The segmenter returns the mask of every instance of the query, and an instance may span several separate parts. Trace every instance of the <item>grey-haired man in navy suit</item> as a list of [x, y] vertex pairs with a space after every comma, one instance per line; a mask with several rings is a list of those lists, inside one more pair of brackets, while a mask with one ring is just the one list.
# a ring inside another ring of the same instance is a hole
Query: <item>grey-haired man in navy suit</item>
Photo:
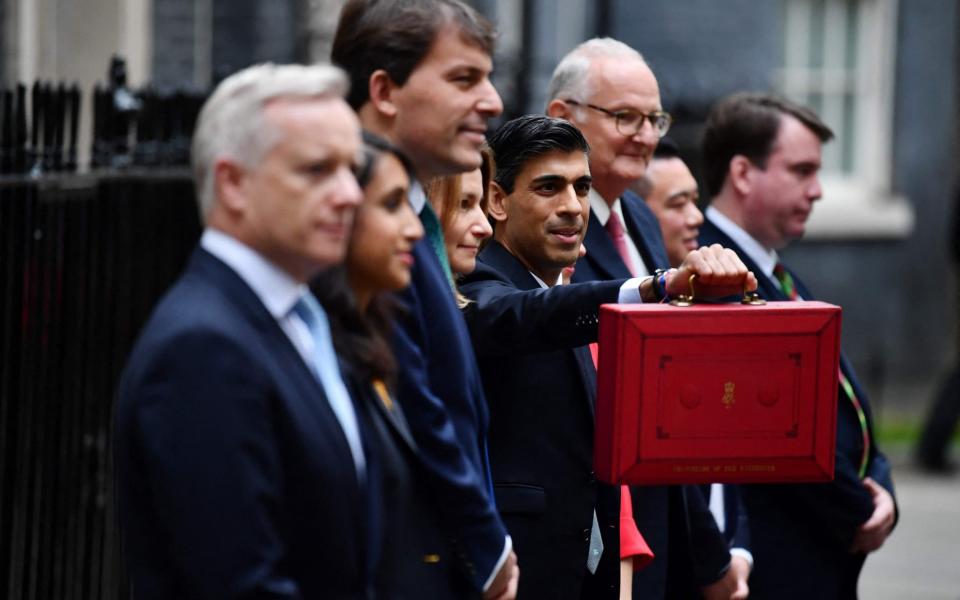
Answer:
[[[594, 185], [589, 195], [590, 219], [584, 243], [587, 253], [577, 261], [572, 282], [583, 282], [649, 275], [670, 266], [657, 218], [640, 197], [627, 188], [643, 176], [659, 141], [670, 127], [672, 117], [663, 110], [656, 77], [641, 55], [632, 47], [608, 37], [585, 41], [560, 60], [549, 85], [547, 114], [572, 121], [583, 133], [590, 146], [589, 165]], [[671, 538], [692, 536], [694, 547], [707, 549], [688, 559], [695, 579], [694, 587], [702, 589], [708, 598], [731, 598], [744, 587], [749, 568], [731, 558], [718, 531], [695, 526], [710, 520], [695, 517], [707, 510], [696, 488], [671, 490], [666, 486], [645, 486], [632, 489], [635, 521], [655, 554], [654, 562], [633, 576], [635, 596], [661, 599], [673, 596], [667, 588], [668, 562], [686, 559], [669, 552]], [[667, 525], [672, 521], [687, 524], [681, 529]], [[671, 510], [684, 518], [670, 520]]]
[[116, 454], [123, 549], [136, 599], [371, 598], [377, 550], [376, 510], [377, 458], [369, 449], [364, 422], [341, 378], [325, 314], [306, 285], [310, 277], [343, 260], [354, 212], [362, 197], [354, 175], [361, 145], [359, 121], [343, 99], [347, 84], [344, 74], [334, 67], [260, 65], [224, 79], [203, 107], [195, 131], [192, 160], [207, 229], [183, 274], [157, 306], [135, 346], [123, 374], [116, 411]]

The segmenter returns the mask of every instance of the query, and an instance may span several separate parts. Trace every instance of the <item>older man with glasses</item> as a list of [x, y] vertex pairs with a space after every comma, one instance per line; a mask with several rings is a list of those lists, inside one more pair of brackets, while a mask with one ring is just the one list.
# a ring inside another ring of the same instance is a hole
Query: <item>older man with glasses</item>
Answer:
[[[639, 197], [627, 189], [644, 175], [658, 143], [672, 124], [671, 116], [663, 110], [656, 78], [640, 54], [626, 44], [606, 37], [583, 42], [562, 59], [554, 71], [549, 88], [548, 115], [569, 120], [581, 130], [590, 145], [589, 168], [592, 179], [589, 225], [584, 241], [587, 253], [577, 261], [572, 281], [579, 282], [648, 276], [670, 267], [657, 218]], [[633, 595], [645, 598], [686, 598], [688, 584], [708, 599], [745, 597], [747, 569], [736, 566], [699, 490], [694, 487], [645, 486], [632, 489], [634, 515], [637, 525], [656, 556], [651, 565], [633, 576]], [[668, 587], [668, 554], [671, 562], [670, 570], [689, 574], [682, 590]]]

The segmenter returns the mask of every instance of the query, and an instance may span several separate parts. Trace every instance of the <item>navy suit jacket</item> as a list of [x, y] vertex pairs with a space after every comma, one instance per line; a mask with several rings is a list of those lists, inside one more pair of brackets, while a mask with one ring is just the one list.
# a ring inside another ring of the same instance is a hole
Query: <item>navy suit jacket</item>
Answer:
[[[836, 441], [835, 479], [831, 483], [807, 484], [750, 485], [741, 487], [747, 510], [755, 565], [751, 578], [751, 598], [855, 598], [857, 580], [865, 556], [847, 553], [858, 527], [870, 517], [873, 511], [873, 500], [860, 481], [858, 471], [863, 445], [859, 420], [843, 389], [838, 392], [838, 411]], [[789, 301], [775, 281], [761, 273], [758, 267], [731, 238], [706, 219], [700, 230], [700, 243], [706, 244], [718, 243], [737, 252], [743, 262], [758, 278], [760, 296], [768, 300]], [[871, 432], [872, 445], [866, 474], [894, 495], [890, 464], [877, 447]], [[841, 355], [840, 368], [852, 385], [872, 427], [869, 400], [846, 357]], [[791, 271], [799, 296], [811, 300], [815, 297]]]
[[455, 302], [452, 290], [438, 259], [427, 240], [423, 239], [415, 245], [411, 285], [399, 296], [407, 310], [399, 322], [393, 345], [398, 364], [398, 397], [417, 445], [428, 483], [441, 511], [458, 559], [473, 590], [478, 592], [502, 555], [507, 532], [495, 509], [490, 484], [486, 445], [488, 411], [475, 358], [463, 317]]
[[[592, 598], [618, 598], [619, 567], [619, 487], [598, 483], [592, 471], [595, 370], [586, 344], [596, 340], [599, 305], [616, 301], [623, 281], [599, 282], [542, 289], [520, 261], [494, 240], [480, 254], [476, 271], [465, 277], [460, 290], [473, 301], [465, 310], [491, 411], [490, 456], [498, 507], [512, 536], [522, 565], [519, 598], [578, 598], [584, 586]], [[595, 577], [587, 577], [586, 564], [594, 509], [602, 529], [604, 551]]]
[[[715, 524], [711, 529], [706, 520], [688, 517], [687, 512], [691, 505], [679, 491], [671, 494], [667, 486], [631, 487], [634, 517], [638, 528], [656, 557], [652, 563], [634, 575], [634, 597], [665, 598], [667, 593], [669, 556], [681, 557], [680, 553], [670, 552], [671, 539], [694, 540], [694, 546], [703, 550], [696, 557], [700, 562], [689, 567], [699, 575], [698, 582], [712, 582], [722, 576], [729, 564], [729, 554], [723, 549]], [[643, 199], [627, 190], [621, 198], [621, 206], [627, 231], [651, 274], [657, 269], [670, 267], [658, 220]], [[572, 281], [581, 282], [625, 278], [631, 276], [608, 234], [592, 212], [584, 243], [588, 253], [578, 260]], [[694, 511], [702, 515], [705, 509], [704, 501], [693, 499]], [[669, 518], [670, 513], [675, 513], [675, 518]]]
[[124, 553], [135, 599], [368, 598], [377, 542], [367, 499], [376, 477], [374, 456], [368, 456], [369, 482], [360, 484], [346, 438], [314, 374], [256, 295], [233, 270], [204, 250], [197, 249], [180, 279], [159, 303], [132, 351], [121, 381], [115, 419], [118, 489]]
[[736, 485], [723, 485], [725, 527], [721, 533], [709, 507], [710, 485], [688, 485], [671, 489], [671, 506], [681, 506], [683, 510], [671, 510], [671, 541], [669, 549], [670, 557], [668, 565], [668, 598], [696, 600], [702, 598], [701, 588], [717, 580], [728, 569], [729, 549], [735, 547], [750, 550], [749, 528], [742, 500], [740, 487]]

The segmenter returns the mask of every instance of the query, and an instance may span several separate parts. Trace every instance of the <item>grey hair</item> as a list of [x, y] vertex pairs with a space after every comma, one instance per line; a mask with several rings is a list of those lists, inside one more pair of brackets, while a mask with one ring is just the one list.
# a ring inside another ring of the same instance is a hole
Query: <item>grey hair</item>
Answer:
[[548, 88], [548, 102], [558, 98], [563, 99], [573, 96], [581, 101], [590, 95], [588, 80], [588, 75], [594, 59], [604, 57], [638, 59], [646, 64], [646, 62], [640, 53], [628, 45], [612, 38], [606, 37], [590, 39], [580, 44], [568, 53], [559, 63], [553, 73]]
[[263, 121], [263, 111], [267, 103], [278, 98], [307, 98], [344, 97], [348, 89], [348, 80], [342, 69], [329, 65], [280, 65], [265, 63], [241, 70], [222, 81], [207, 100], [200, 112], [192, 141], [191, 160], [195, 183], [200, 202], [201, 217], [205, 219], [213, 205], [214, 187], [213, 168], [218, 159], [226, 157], [246, 166], [254, 166], [278, 140], [279, 133]]

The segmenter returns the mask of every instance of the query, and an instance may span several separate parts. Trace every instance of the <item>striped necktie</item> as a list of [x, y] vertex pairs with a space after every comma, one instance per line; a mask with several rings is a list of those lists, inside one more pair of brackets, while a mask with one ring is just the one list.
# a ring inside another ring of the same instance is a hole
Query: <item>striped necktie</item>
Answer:
[[[863, 451], [858, 471], [861, 480], [865, 477], [869, 458], [871, 440], [866, 415], [862, 405], [857, 397], [852, 385], [841, 369], [838, 369], [838, 378], [840, 386], [850, 401], [856, 413], [860, 424], [863, 441]], [[791, 300], [800, 300], [794, 281], [790, 274], [779, 261], [775, 266], [773, 273], [783, 293]]]

